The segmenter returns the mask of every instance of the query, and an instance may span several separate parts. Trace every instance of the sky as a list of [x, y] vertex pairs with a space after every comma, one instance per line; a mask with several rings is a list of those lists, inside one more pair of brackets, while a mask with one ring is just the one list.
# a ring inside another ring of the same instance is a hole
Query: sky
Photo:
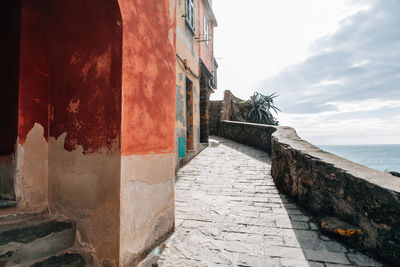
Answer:
[[394, 0], [250, 0], [213, 0], [213, 6], [218, 22], [214, 38], [215, 56], [219, 65], [218, 74], [218, 90], [211, 96], [211, 100], [222, 99], [224, 90], [231, 90], [238, 98], [247, 99], [256, 91], [264, 94], [279, 93], [275, 104], [283, 111], [277, 115], [281, 125], [287, 125], [295, 128], [300, 137], [318, 145], [341, 144], [400, 144], [400, 0]]

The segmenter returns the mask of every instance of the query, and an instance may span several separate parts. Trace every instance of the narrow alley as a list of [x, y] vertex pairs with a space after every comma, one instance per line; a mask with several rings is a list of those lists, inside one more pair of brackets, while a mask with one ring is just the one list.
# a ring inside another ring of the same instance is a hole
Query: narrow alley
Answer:
[[178, 172], [176, 184], [176, 231], [167, 242], [158, 262], [159, 266], [336, 266], [340, 265], [371, 266], [382, 266], [376, 261], [321, 234], [309, 216], [305, 215], [294, 203], [278, 192], [270, 174], [270, 156], [264, 152], [220, 137], [212, 137], [210, 145], [187, 165]]

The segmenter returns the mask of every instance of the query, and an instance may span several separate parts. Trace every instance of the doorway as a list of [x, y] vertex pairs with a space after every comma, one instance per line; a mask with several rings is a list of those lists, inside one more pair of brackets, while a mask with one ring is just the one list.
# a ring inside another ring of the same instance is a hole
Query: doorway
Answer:
[[187, 150], [194, 150], [194, 142], [193, 121], [193, 82], [186, 78], [186, 134], [187, 146]]
[[200, 142], [203, 143], [208, 143], [209, 135], [209, 116], [208, 112], [209, 106], [209, 95], [208, 88], [206, 87], [201, 87], [200, 92]]
[[0, 32], [3, 37], [0, 43], [0, 48], [2, 52], [2, 59], [0, 62], [0, 121], [1, 128], [0, 135], [0, 207], [6, 205], [5, 203], [11, 200], [15, 200], [14, 183], [16, 168], [16, 162], [15, 158], [18, 132], [18, 109], [19, 87], [20, 36], [21, 0], [2, 0], [0, 3]]

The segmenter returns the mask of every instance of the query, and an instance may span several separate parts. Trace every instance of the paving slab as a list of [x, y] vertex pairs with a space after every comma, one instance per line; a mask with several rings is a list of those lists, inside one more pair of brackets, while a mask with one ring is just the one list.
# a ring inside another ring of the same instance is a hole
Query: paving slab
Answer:
[[271, 167], [271, 159], [267, 153], [223, 138], [211, 137], [212, 144], [203, 151], [177, 173], [175, 197], [176, 213], [176, 231], [167, 242], [158, 260], [158, 266], [332, 266], [383, 266], [378, 262], [365, 255], [355, 251], [321, 234], [311, 217], [300, 210], [295, 203], [277, 191], [270, 173]]

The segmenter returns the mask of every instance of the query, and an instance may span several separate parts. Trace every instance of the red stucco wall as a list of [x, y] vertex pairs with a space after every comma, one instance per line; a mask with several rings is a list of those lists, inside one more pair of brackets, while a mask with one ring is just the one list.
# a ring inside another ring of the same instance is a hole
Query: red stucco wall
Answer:
[[139, 0], [135, 1], [119, 0], [123, 19], [123, 71], [122, 88], [123, 92], [122, 153], [126, 155], [157, 153], [173, 153], [174, 149], [175, 94], [175, 39], [174, 0], [167, 1], [151, 0]]
[[[118, 0], [97, 1], [83, 0], [54, 1], [50, 0], [22, 0], [20, 68], [19, 141], [23, 156], [19, 160], [22, 170], [22, 199], [29, 204], [33, 203], [32, 198], [38, 195], [48, 198], [48, 207], [52, 213], [61, 213], [76, 221], [82, 242], [90, 244], [99, 260], [117, 264], [119, 257], [119, 205], [120, 167], [121, 99], [122, 26]], [[45, 140], [35, 135], [41, 127], [33, 126], [39, 123], [44, 129]], [[29, 187], [35, 182], [34, 193]], [[42, 205], [46, 207], [47, 202], [41, 198]], [[36, 159], [38, 164], [31, 164]]]
[[[171, 153], [174, 149], [175, 64], [175, 34], [174, 8], [169, 5], [175, 1], [140, 1], [120, 0], [124, 23], [119, 17], [118, 5], [112, 1], [104, 2], [100, 5], [92, 1], [42, 1], [24, 0], [21, 39], [21, 68], [20, 89], [19, 140], [22, 145], [28, 133], [36, 122], [45, 128], [45, 135], [57, 137], [66, 132], [65, 148], [70, 151], [81, 145], [87, 154], [109, 148], [118, 140], [121, 122], [120, 108], [121, 104], [121, 68], [123, 68], [123, 113], [122, 133], [125, 137], [122, 146], [123, 154]], [[123, 56], [121, 33], [124, 29]]]
[[45, 134], [49, 132], [47, 127], [50, 122], [50, 135], [56, 137], [66, 132], [65, 148], [70, 151], [81, 145], [86, 153], [91, 153], [110, 148], [114, 142], [118, 142], [121, 120], [120, 110], [121, 102], [121, 54], [122, 44], [120, 12], [117, 1], [104, 1], [100, 4], [91, 0], [79, 1], [24, 0], [22, 12], [21, 49], [20, 110], [19, 141], [23, 144], [27, 134], [32, 128], [35, 122], [41, 124], [45, 129]]
[[[38, 165], [43, 168], [35, 175], [46, 179], [36, 179], [38, 191], [48, 198], [48, 206], [51, 212], [63, 214], [77, 221], [81, 241], [90, 244], [99, 260], [117, 265], [119, 260], [120, 216], [120, 203], [128, 200], [121, 199], [120, 189], [121, 175], [121, 155], [174, 153], [175, 100], [175, 0], [107, 0], [101, 1], [81, 0], [56, 1], [52, 0], [22, 0], [19, 118], [19, 147], [25, 156], [20, 161], [24, 171], [22, 182], [29, 184]], [[167, 186], [172, 185], [173, 171], [158, 177], [146, 172], [150, 179]], [[37, 155], [37, 149], [41, 152], [38, 164], [29, 164]], [[166, 162], [173, 166], [173, 156]], [[158, 162], [164, 162], [164, 154]], [[173, 194], [169, 192], [164, 193], [169, 197]]]
[[[214, 40], [213, 33], [214, 29], [212, 19], [208, 18], [209, 29], [208, 30], [209, 38], [208, 47], [205, 41], [200, 42], [199, 51], [200, 49], [199, 54], [200, 58], [203, 62], [211, 74], [212, 72], [213, 74], [213, 38]], [[200, 29], [201, 35], [203, 40], [207, 38], [207, 36], [203, 36], [204, 32], [204, 16], [206, 13], [205, 7], [202, 0], [200, 1], [199, 2], [199, 11]]]
[[23, 1], [21, 16], [21, 32], [20, 55], [20, 78], [19, 111], [19, 126], [18, 135], [20, 144], [24, 144], [27, 135], [33, 127], [35, 123], [39, 123], [44, 129], [44, 137], [48, 139], [48, 118], [49, 100], [48, 98], [50, 87], [49, 52], [47, 38], [40, 11], [38, 8], [38, 2], [32, 1]]

